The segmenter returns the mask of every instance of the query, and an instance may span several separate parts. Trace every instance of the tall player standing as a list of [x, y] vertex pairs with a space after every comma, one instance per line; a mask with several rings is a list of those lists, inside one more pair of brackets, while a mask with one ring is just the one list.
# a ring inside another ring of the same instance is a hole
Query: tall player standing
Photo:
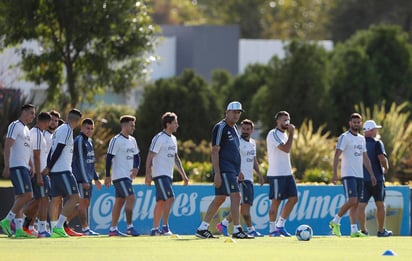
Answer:
[[18, 120], [14, 121], [9, 125], [4, 148], [4, 167], [3, 176], [7, 178], [10, 177], [14, 188], [15, 196], [15, 200], [11, 209], [5, 218], [0, 221], [0, 226], [4, 233], [12, 237], [11, 223], [14, 219], [16, 228], [15, 235], [17, 238], [34, 237], [23, 230], [23, 208], [33, 197], [30, 175], [30, 169], [32, 169], [30, 139], [30, 131], [26, 125], [32, 122], [35, 116], [35, 106], [31, 104], [24, 104], [21, 109], [21, 114]]

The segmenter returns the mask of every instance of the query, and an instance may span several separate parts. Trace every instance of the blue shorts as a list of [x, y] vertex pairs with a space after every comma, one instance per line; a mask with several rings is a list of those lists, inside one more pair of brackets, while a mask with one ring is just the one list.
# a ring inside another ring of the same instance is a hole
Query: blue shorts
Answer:
[[32, 192], [32, 188], [30, 174], [29, 170], [25, 167], [12, 167], [14, 168], [10, 168], [10, 178], [12, 182], [14, 189], [15, 196], [16, 195], [20, 195], [28, 192]]
[[33, 190], [33, 197], [36, 199], [38, 199], [50, 196], [50, 178], [47, 176], [42, 176], [43, 182], [43, 186], [38, 186], [37, 183], [37, 179], [38, 178], [34, 177], [31, 179]]
[[241, 195], [241, 204], [246, 204], [253, 205], [254, 195], [254, 189], [252, 181], [246, 180], [245, 181], [239, 182], [239, 187]]
[[268, 177], [269, 185], [270, 189], [269, 190], [269, 199], [281, 200], [286, 199], [292, 197], [297, 197], [297, 188], [295, 180], [293, 175], [288, 175], [290, 176], [272, 176]]
[[224, 195], [229, 196], [231, 192], [232, 193], [235, 193], [240, 191], [239, 189], [238, 178], [237, 174], [232, 173], [228, 172], [222, 172], [221, 175], [222, 182], [220, 187], [218, 188], [215, 187], [215, 195]]
[[78, 183], [78, 187], [80, 196], [80, 198], [85, 199], [90, 199], [92, 196], [92, 184], [91, 182], [89, 183], [90, 187], [89, 189], [84, 189], [83, 187], [83, 183]]
[[159, 200], [165, 201], [170, 198], [174, 198], [174, 192], [172, 186], [172, 179], [168, 176], [161, 176], [153, 178], [154, 184], [155, 182], [156, 192], [156, 201], [161, 201]]
[[134, 195], [134, 190], [132, 185], [132, 181], [128, 178], [120, 178], [122, 179], [113, 180], [113, 184], [115, 188], [116, 194], [115, 192], [115, 197], [118, 198], [126, 198], [127, 196]]
[[343, 185], [346, 198], [357, 197], [359, 200], [362, 192], [363, 183], [363, 179], [362, 178], [350, 177], [343, 177], [342, 180]]
[[371, 181], [365, 181], [362, 183], [364, 183], [361, 194], [360, 198], [360, 202], [363, 203], [368, 203], [368, 202], [372, 196], [373, 197], [375, 202], [384, 201], [385, 197], [385, 185], [383, 181], [378, 181], [376, 185], [377, 186], [372, 186], [372, 185]]
[[79, 194], [78, 190], [77, 183], [73, 175], [70, 171], [65, 171], [61, 172], [51, 172], [49, 176], [50, 176], [51, 186], [51, 197], [56, 197], [60, 196], [64, 197], [69, 196], [73, 194]]

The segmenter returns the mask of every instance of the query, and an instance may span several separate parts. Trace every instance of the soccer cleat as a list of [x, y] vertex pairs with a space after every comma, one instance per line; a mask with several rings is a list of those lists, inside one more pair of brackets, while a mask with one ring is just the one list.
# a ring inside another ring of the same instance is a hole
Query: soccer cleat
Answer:
[[173, 234], [170, 229], [168, 225], [163, 225], [162, 228], [162, 234], [168, 236], [174, 235]]
[[94, 231], [89, 228], [90, 229], [88, 229], [84, 231], [83, 230], [83, 235], [88, 236], [96, 236], [100, 235], [100, 234]]
[[33, 236], [37, 236], [38, 235], [38, 231], [35, 229], [30, 229], [26, 227], [23, 227], [23, 230], [28, 234], [29, 234]]
[[136, 236], [140, 236], [140, 235], [136, 230], [134, 227], [131, 227], [127, 229], [126, 232], [127, 235]]
[[264, 235], [254, 230], [253, 231], [249, 231], [248, 233], [250, 236], [257, 237], [264, 237]]
[[332, 231], [333, 234], [339, 237], [341, 236], [340, 225], [341, 224], [337, 224], [333, 222], [333, 220], [329, 222], [329, 226]]
[[367, 230], [365, 231], [361, 230], [362, 233], [368, 236], [369, 236], [369, 232]]
[[221, 222], [217, 224], [216, 227], [222, 235], [227, 236], [229, 236], [228, 231], [228, 230], [227, 226], [223, 225]]
[[211, 238], [214, 239], [218, 239], [218, 237], [214, 236], [209, 230], [205, 229], [206, 230], [197, 230], [195, 234], [196, 237], [203, 239], [207, 239]]
[[150, 235], [153, 236], [160, 236], [162, 235], [162, 231], [160, 229], [156, 228], [152, 229], [151, 228], [151, 232]]
[[52, 230], [51, 238], [67, 238], [70, 236], [68, 235], [67, 235], [64, 229], [65, 228], [58, 228], [54, 227]]
[[379, 232], [378, 230], [377, 235], [379, 237], [389, 237], [393, 235], [393, 232], [389, 230], [387, 230], [384, 228], [383, 232]]
[[278, 230], [273, 231], [269, 232], [269, 237], [281, 237], [282, 236]]
[[39, 232], [37, 236], [39, 238], [50, 238], [51, 236], [49, 232], [45, 231], [41, 232]]
[[239, 239], [253, 239], [256, 237], [252, 236], [251, 236], [244, 232], [242, 228], [239, 228], [237, 233], [233, 233], [232, 236], [232, 238]]
[[83, 234], [81, 233], [79, 233], [75, 231], [69, 227], [67, 226], [68, 227], [64, 227], [64, 230], [68, 236], [74, 236], [72, 237], [79, 236], [83, 236]]
[[15, 238], [35, 238], [37, 237], [28, 233], [22, 229], [16, 229], [15, 236]]
[[127, 235], [123, 233], [116, 229], [117, 230], [111, 231], [109, 231], [109, 237], [115, 236], [126, 237], [127, 237]]
[[11, 236], [12, 236], [11, 224], [10, 220], [9, 220], [5, 218], [6, 219], [1, 220], [0, 223], [0, 228], [2, 229], [3, 233], [4, 233], [10, 237]]
[[363, 234], [360, 230], [356, 232], [350, 234], [350, 237], [367, 237], [367, 235]]
[[287, 237], [291, 237], [291, 234], [283, 227], [276, 227], [276, 228], [275, 232], [276, 231], [281, 235]]

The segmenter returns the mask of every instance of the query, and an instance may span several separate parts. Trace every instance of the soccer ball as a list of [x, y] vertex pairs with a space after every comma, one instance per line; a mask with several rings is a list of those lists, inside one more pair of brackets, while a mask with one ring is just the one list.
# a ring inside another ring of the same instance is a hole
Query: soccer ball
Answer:
[[304, 225], [300, 225], [296, 230], [296, 232], [295, 234], [298, 240], [303, 241], [309, 241], [313, 235], [313, 231], [311, 227], [307, 225], [303, 224]]

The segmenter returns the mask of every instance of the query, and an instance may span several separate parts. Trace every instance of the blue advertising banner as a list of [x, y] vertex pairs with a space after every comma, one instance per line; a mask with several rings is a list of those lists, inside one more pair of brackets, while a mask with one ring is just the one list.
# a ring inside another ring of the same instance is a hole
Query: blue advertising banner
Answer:
[[[312, 226], [315, 235], [330, 235], [328, 224], [345, 201], [342, 186], [303, 186], [298, 186], [299, 200], [288, 219], [286, 227], [291, 233], [300, 225], [305, 224]], [[212, 185], [192, 185], [188, 186], [174, 186], [175, 194], [175, 200], [171, 210], [169, 224], [172, 232], [179, 234], [194, 234], [214, 196], [214, 189]], [[386, 188], [386, 202], [387, 212], [386, 227], [393, 231], [395, 235], [410, 235], [410, 229], [410, 190], [408, 186], [392, 186]], [[109, 189], [103, 188], [99, 191], [94, 187], [89, 214], [91, 227], [100, 233], [107, 234], [112, 220], [111, 213], [115, 198], [114, 189], [112, 185]], [[136, 200], [133, 216], [133, 224], [141, 234], [149, 234], [152, 226], [155, 203], [155, 186], [147, 187], [143, 185], [134, 185]], [[271, 203], [268, 197], [269, 186], [255, 186], [255, 199], [251, 210], [252, 220], [257, 230], [266, 236], [269, 232], [269, 225], [268, 214]], [[375, 204], [371, 199], [366, 210], [367, 226], [371, 236], [376, 234]], [[229, 213], [230, 202], [228, 197], [210, 224], [210, 230], [216, 232], [215, 225]], [[343, 235], [349, 235], [350, 231], [348, 212], [341, 220], [341, 230]], [[120, 231], [125, 231], [126, 223], [123, 210], [118, 224]]]

